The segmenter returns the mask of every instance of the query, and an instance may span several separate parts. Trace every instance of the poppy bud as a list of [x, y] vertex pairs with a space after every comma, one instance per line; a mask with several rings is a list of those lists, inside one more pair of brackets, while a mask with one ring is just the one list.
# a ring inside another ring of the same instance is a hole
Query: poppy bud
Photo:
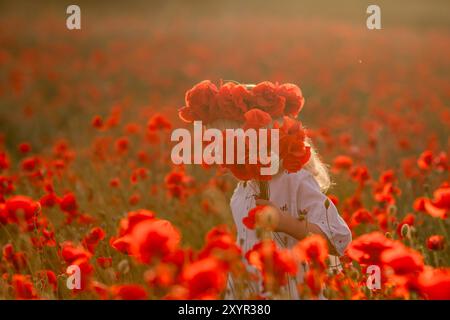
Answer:
[[397, 207], [394, 205], [390, 205], [388, 209], [389, 214], [391, 215], [395, 215], [397, 212]]
[[401, 236], [404, 238], [410, 238], [411, 230], [410, 231], [410, 226], [407, 224], [403, 224], [401, 228]]
[[120, 273], [125, 274], [127, 274], [130, 270], [130, 268], [128, 260], [124, 259], [118, 263], [117, 267]]
[[349, 274], [349, 277], [353, 280], [357, 281], [359, 278], [360, 274], [358, 270], [354, 269], [352, 269]]
[[430, 185], [427, 183], [426, 183], [423, 185], [424, 189], [424, 194], [429, 195], [430, 193]]
[[330, 201], [328, 197], [327, 197], [324, 203], [326, 209], [327, 211], [330, 205]]
[[258, 239], [262, 239], [263, 233], [262, 235], [263, 231], [261, 228], [256, 228], [255, 231], [256, 231], [256, 235]]

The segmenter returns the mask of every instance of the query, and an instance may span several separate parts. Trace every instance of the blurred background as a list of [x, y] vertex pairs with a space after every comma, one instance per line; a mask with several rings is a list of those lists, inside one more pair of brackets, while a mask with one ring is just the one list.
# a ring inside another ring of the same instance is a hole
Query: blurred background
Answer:
[[[74, 150], [73, 175], [91, 190], [100, 190], [100, 195], [86, 193], [86, 207], [97, 211], [99, 198], [112, 196], [103, 188], [115, 174], [126, 176], [129, 167], [144, 166], [152, 172], [152, 184], [161, 185], [167, 172], [171, 170], [170, 148], [163, 149], [146, 130], [150, 118], [159, 112], [175, 127], [187, 125], [179, 121], [176, 110], [184, 105], [184, 93], [200, 80], [209, 79], [218, 85], [223, 79], [255, 84], [260, 81], [291, 82], [300, 86], [307, 101], [300, 117], [327, 164], [342, 153], [369, 168], [374, 177], [389, 168], [406, 169], [425, 148], [437, 152], [448, 148], [450, 50], [449, 15], [450, 1], [376, 1], [381, 9], [382, 30], [368, 30], [366, 25], [368, 1], [250, 1], [132, 1], [112, 3], [108, 1], [78, 1], [81, 11], [81, 30], [67, 30], [66, 25], [68, 1], [1, 1], [0, 14], [0, 130], [2, 143], [14, 161], [20, 161], [23, 157], [17, 147], [23, 141], [30, 143], [35, 154], [51, 156], [53, 145], [62, 139]], [[140, 191], [142, 202], [131, 206], [125, 201], [121, 210], [142, 206], [165, 209], [166, 202], [146, 197], [149, 184]], [[212, 174], [197, 165], [187, 169], [197, 181], [206, 183]], [[94, 130], [91, 120], [97, 116], [104, 120], [113, 119], [108, 130]], [[118, 162], [115, 150], [123, 137], [128, 143], [128, 154]], [[343, 183], [332, 191], [343, 198], [353, 191], [353, 185]], [[138, 155], [142, 150], [166, 164], [141, 163]], [[225, 214], [225, 218], [209, 217], [203, 230], [230, 218]], [[123, 187], [124, 200], [136, 194], [134, 189]], [[74, 183], [63, 180], [61, 190], [74, 189]], [[406, 194], [405, 208], [409, 208], [415, 192]], [[105, 161], [104, 176], [99, 173], [98, 160]], [[335, 176], [336, 182], [345, 182], [347, 177]], [[160, 142], [167, 147], [167, 133]], [[199, 243], [201, 236], [191, 240]], [[193, 202], [200, 206], [201, 199]]]
[[[334, 1], [203, 1], [129, 1], [125, 2], [95, 1], [80, 1], [82, 26], [81, 31], [70, 31], [65, 28], [67, 1], [2, 1], [0, 7], [2, 92], [0, 119], [3, 128], [23, 137], [28, 135], [28, 126], [23, 133], [14, 125], [10, 127], [14, 116], [23, 117], [17, 112], [23, 108], [42, 110], [41, 115], [70, 131], [79, 127], [78, 118], [109, 108], [116, 100], [132, 98], [136, 108], [156, 102], [174, 110], [183, 105], [183, 93], [200, 80], [209, 79], [217, 83], [220, 79], [251, 83], [266, 80], [298, 83], [304, 90], [308, 101], [303, 116], [314, 125], [317, 117], [310, 116], [320, 103], [321, 110], [329, 109], [333, 96], [356, 95], [360, 112], [366, 113], [367, 94], [382, 83], [379, 78], [408, 87], [414, 76], [407, 75], [414, 68], [425, 68], [426, 59], [432, 59], [439, 74], [448, 74], [448, 59], [445, 51], [448, 47], [450, 2], [443, 0], [425, 1], [376, 1], [381, 8], [382, 30], [370, 30], [366, 28], [367, 6], [373, 2], [356, 0]], [[72, 94], [70, 124], [64, 112], [47, 107], [66, 99], [58, 94], [58, 89]], [[10, 93], [4, 82], [14, 80], [21, 94], [18, 106], [9, 99]], [[98, 101], [85, 108], [74, 100], [84, 99], [78, 90], [97, 97]], [[39, 127], [34, 121], [33, 136], [38, 141], [49, 127]], [[42, 72], [54, 77], [54, 81], [33, 78], [32, 72]], [[45, 103], [29, 103], [38, 97], [50, 100]], [[357, 85], [349, 89], [348, 80]], [[52, 116], [48, 117], [46, 111], [51, 110]]]
[[[450, 139], [450, 0], [394, 0], [287, 1], [226, 0], [218, 1], [41, 1], [0, 1], [0, 209], [5, 199], [23, 195], [28, 203], [40, 201], [43, 207], [39, 217], [46, 235], [52, 237], [42, 252], [31, 232], [25, 232], [17, 221], [6, 222], [0, 233], [0, 245], [12, 244], [15, 250], [28, 256], [26, 268], [14, 268], [0, 260], [0, 272], [34, 274], [35, 270], [53, 269], [57, 274], [64, 273], [58, 249], [63, 242], [83, 243], [85, 235], [99, 238], [96, 226], [105, 230], [95, 256], [111, 258], [112, 267], [95, 266], [95, 278], [109, 287], [123, 282], [142, 284], [145, 267], [133, 265], [130, 258], [111, 248], [108, 241], [117, 234], [120, 218], [138, 209], [149, 209], [179, 228], [186, 254], [205, 245], [205, 235], [218, 225], [227, 224], [233, 231], [233, 223], [228, 204], [236, 182], [221, 171], [200, 166], [176, 167], [170, 160], [170, 133], [173, 128], [189, 125], [179, 121], [177, 109], [184, 105], [185, 91], [206, 78], [219, 86], [222, 81], [296, 83], [301, 89], [307, 102], [299, 116], [325, 163], [329, 164], [335, 186], [330, 190], [341, 214], [352, 229], [354, 238], [375, 230], [381, 231], [419, 251], [427, 265], [445, 267], [450, 266], [450, 250], [434, 251], [425, 247], [426, 240], [433, 234], [448, 236], [449, 221], [434, 217], [413, 205], [419, 197], [430, 197], [448, 178]], [[68, 30], [66, 8], [73, 3], [81, 7], [81, 30]], [[368, 30], [366, 9], [371, 3], [381, 7], [381, 30]], [[43, 297], [74, 298], [63, 285], [57, 293], [40, 290]], [[9, 279], [0, 279], [0, 297], [12, 298]], [[406, 220], [414, 227], [413, 238], [403, 239], [400, 233]], [[158, 299], [170, 291], [168, 287], [155, 295]], [[0, 227], [5, 223], [4, 211], [0, 211]], [[343, 290], [337, 297], [349, 298]], [[409, 287], [402, 294], [409, 298]]]

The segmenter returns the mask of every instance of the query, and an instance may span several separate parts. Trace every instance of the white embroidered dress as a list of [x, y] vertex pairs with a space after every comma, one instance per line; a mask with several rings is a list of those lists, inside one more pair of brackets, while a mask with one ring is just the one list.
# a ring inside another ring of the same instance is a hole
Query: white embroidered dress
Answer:
[[[351, 233], [345, 221], [340, 216], [334, 204], [330, 201], [330, 206], [326, 210], [325, 203], [327, 197], [320, 190], [319, 186], [313, 176], [307, 171], [303, 169], [296, 173], [283, 172], [269, 181], [269, 200], [282, 211], [298, 217], [299, 213], [306, 213], [306, 218], [309, 224], [315, 224], [321, 229], [335, 247], [341, 256], [351, 240]], [[255, 231], [247, 228], [242, 221], [247, 215], [249, 210], [255, 207], [255, 196], [259, 194], [258, 183], [251, 181], [246, 183], [239, 182], [234, 192], [230, 202], [233, 217], [237, 230], [237, 243], [242, 249], [244, 255], [249, 250], [259, 241]], [[303, 282], [304, 266], [299, 266], [299, 272], [295, 278], [290, 278], [286, 287], [282, 289], [281, 297], [289, 299], [299, 299], [296, 284]], [[284, 233], [273, 232], [273, 239], [279, 248], [290, 248], [299, 241]], [[233, 279], [229, 277], [226, 299], [238, 299]], [[254, 283], [248, 290], [255, 294], [261, 294], [262, 283]], [[246, 263], [247, 268], [251, 271], [256, 271]]]

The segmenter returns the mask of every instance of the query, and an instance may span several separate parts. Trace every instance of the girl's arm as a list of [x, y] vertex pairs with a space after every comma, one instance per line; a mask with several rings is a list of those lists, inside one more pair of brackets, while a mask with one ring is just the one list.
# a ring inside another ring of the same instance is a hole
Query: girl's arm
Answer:
[[298, 240], [302, 240], [310, 233], [321, 235], [328, 243], [330, 254], [334, 255], [338, 255], [337, 251], [329, 240], [326, 234], [315, 224], [309, 223], [305, 220], [298, 220], [288, 213], [281, 212], [274, 204], [267, 200], [261, 199], [256, 199], [256, 204], [261, 205], [270, 206], [273, 210], [264, 211], [258, 222], [263, 226], [277, 232], [283, 232]]

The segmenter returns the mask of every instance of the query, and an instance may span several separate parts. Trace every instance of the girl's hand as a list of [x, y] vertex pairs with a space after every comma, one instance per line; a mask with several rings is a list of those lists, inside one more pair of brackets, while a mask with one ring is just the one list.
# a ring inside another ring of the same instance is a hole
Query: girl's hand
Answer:
[[274, 204], [267, 200], [261, 199], [256, 199], [256, 205], [263, 205], [267, 207], [267, 209], [260, 213], [257, 217], [257, 225], [265, 229], [273, 231], [277, 231], [280, 223], [280, 219], [282, 215], [281, 211]]
[[300, 220], [287, 213], [282, 212], [276, 205], [267, 200], [257, 198], [255, 204], [267, 206], [270, 210], [266, 210], [259, 215], [258, 214], [257, 224], [262, 227], [264, 227], [272, 231], [282, 232], [287, 234], [298, 240], [302, 240], [310, 233], [321, 235], [323, 238], [328, 240], [330, 254], [334, 255], [338, 255], [337, 251], [324, 232], [316, 225], [312, 223], [306, 224], [305, 220]]

